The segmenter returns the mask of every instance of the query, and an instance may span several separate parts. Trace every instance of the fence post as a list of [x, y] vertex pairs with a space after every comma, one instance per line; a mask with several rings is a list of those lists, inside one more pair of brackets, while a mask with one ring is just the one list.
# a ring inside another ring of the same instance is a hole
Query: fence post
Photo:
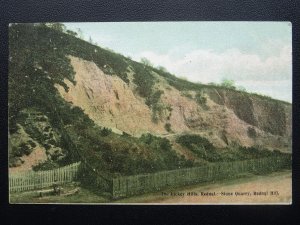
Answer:
[[56, 178], [59, 183], [65, 183], [70, 182], [75, 179], [77, 173], [81, 163], [79, 162], [67, 166], [61, 167], [57, 169], [44, 171], [32, 172], [34, 171], [13, 174], [9, 174], [9, 191], [10, 193], [15, 192], [25, 191], [38, 189], [51, 186], [54, 182]]

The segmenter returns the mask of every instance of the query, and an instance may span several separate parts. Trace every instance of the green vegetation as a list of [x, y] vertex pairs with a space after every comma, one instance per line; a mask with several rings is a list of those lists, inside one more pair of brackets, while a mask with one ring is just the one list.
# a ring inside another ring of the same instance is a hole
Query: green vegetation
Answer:
[[200, 92], [197, 92], [195, 96], [196, 102], [201, 105], [205, 105], [207, 101], [206, 97], [202, 95], [204, 94]]
[[161, 118], [163, 110], [165, 109], [165, 106], [161, 103], [160, 102], [160, 98], [161, 96], [164, 92], [160, 90], [154, 91], [151, 95], [146, 98], [146, 102], [145, 102], [152, 110], [152, 121], [155, 123], [157, 123], [160, 118]]
[[172, 132], [171, 125], [170, 123], [166, 123], [164, 127], [165, 127], [166, 131], [171, 132]]
[[221, 162], [241, 160], [260, 158], [264, 157], [284, 155], [286, 153], [282, 153], [277, 150], [271, 151], [266, 149], [262, 149], [258, 147], [245, 147], [237, 145], [226, 148], [219, 151], [205, 138], [197, 135], [182, 135], [176, 139], [176, 142], [194, 152], [197, 156], [209, 162]]
[[252, 127], [248, 127], [247, 132], [247, 133], [250, 138], [255, 138], [257, 134], [256, 133], [255, 129]]
[[190, 99], [193, 99], [193, 96], [187, 91], [183, 91], [181, 94], [181, 95]]
[[151, 67], [153, 67], [153, 64], [150, 62], [151, 61], [144, 57], [142, 58], [141, 59], [141, 63], [146, 66]]
[[210, 162], [221, 161], [220, 155], [217, 153], [216, 149], [207, 139], [197, 135], [182, 135], [176, 139], [176, 142], [194, 152], [198, 156], [203, 159]]
[[218, 83], [211, 82], [207, 84], [195, 83], [188, 81], [189, 80], [179, 78], [174, 75], [170, 73], [164, 68], [158, 67], [160, 68], [152, 68], [153, 71], [157, 73], [161, 76], [165, 78], [168, 83], [175, 88], [180, 91], [200, 91], [204, 89], [202, 88], [213, 88], [219, 90], [227, 90], [243, 94], [247, 96], [255, 96], [263, 100], [282, 103], [287, 104], [291, 104], [284, 101], [276, 99], [274, 99], [269, 96], [264, 95], [255, 93], [248, 93], [245, 88], [241, 86], [235, 87], [235, 84], [233, 80], [229, 80], [225, 78], [221, 84], [216, 84]]
[[[49, 161], [36, 167], [36, 169], [41, 169], [64, 165], [78, 160], [89, 162], [89, 166], [97, 171], [101, 171], [118, 174], [136, 174], [193, 166], [192, 162], [177, 156], [168, 140], [156, 137], [149, 134], [144, 135], [140, 138], [135, 138], [125, 134], [119, 135], [112, 133], [110, 129], [97, 126], [79, 107], [75, 107], [70, 103], [66, 102], [60, 95], [54, 85], [59, 84], [68, 92], [68, 87], [64, 82], [65, 78], [75, 84], [74, 77], [75, 73], [70, 63], [69, 55], [93, 62], [106, 73], [120, 77], [124, 82], [129, 83], [127, 75], [129, 71], [133, 71], [133, 81], [137, 86], [137, 93], [144, 98], [147, 105], [151, 108], [153, 115], [153, 121], [157, 122], [161, 116], [162, 111], [169, 108], [160, 103], [160, 98], [163, 92], [154, 88], [155, 80], [154, 72], [165, 78], [169, 84], [181, 91], [196, 91], [196, 101], [200, 104], [206, 104], [206, 99], [200, 92], [204, 87], [225, 88], [221, 86], [197, 84], [180, 79], [169, 73], [163, 68], [153, 68], [151, 64], [144, 60], [143, 64], [135, 62], [128, 58], [80, 39], [83, 35], [81, 31], [75, 32], [66, 30], [62, 24], [49, 23], [47, 24], [12, 24], [9, 28], [9, 65], [8, 88], [9, 132], [12, 134], [17, 132], [17, 124], [21, 124], [34, 141], [51, 151], [52, 145], [63, 149], [66, 157], [62, 159]], [[207, 140], [195, 137], [187, 137], [188, 143], [183, 136], [178, 143], [185, 146], [207, 161], [231, 160], [230, 151], [226, 156], [219, 154]], [[44, 116], [34, 120], [50, 123], [43, 132], [38, 131], [36, 127], [29, 123], [24, 123], [25, 119], [22, 110], [33, 110]], [[35, 143], [33, 142], [14, 149], [10, 153], [12, 163], [20, 163], [15, 159], [25, 154], [29, 154]], [[45, 135], [52, 129], [60, 137], [54, 141], [53, 134]], [[166, 123], [165, 129], [171, 132], [171, 123]], [[261, 154], [260, 150], [257, 154]]]
[[[67, 156], [61, 160], [47, 161], [34, 169], [47, 169], [79, 160], [89, 162], [90, 167], [98, 171], [104, 171], [112, 173], [129, 174], [143, 173], [173, 168], [184, 164], [170, 148], [170, 146], [162, 141], [159, 145], [145, 143], [141, 140], [127, 135], [119, 135], [112, 133], [110, 129], [97, 126], [81, 109], [63, 100], [54, 86], [57, 83], [62, 85], [68, 92], [68, 88], [63, 81], [67, 79], [74, 83], [74, 71], [67, 56], [71, 55], [95, 62], [101, 68], [117, 75], [127, 82], [127, 69], [130, 65], [134, 72], [134, 81], [138, 86], [137, 91], [148, 103], [152, 107], [154, 112], [160, 111], [158, 103], [162, 91], [153, 92], [154, 78], [149, 67], [132, 61], [124, 57], [88, 43], [76, 37], [76, 34], [65, 30], [63, 26], [44, 24], [12, 24], [9, 29], [9, 49], [10, 53], [9, 70], [9, 130], [11, 134], [17, 131], [16, 123], [21, 123], [33, 139], [49, 150], [53, 141], [49, 143], [44, 133], [38, 132], [34, 124], [38, 119], [33, 119], [33, 124], [25, 124], [26, 118], [21, 111], [33, 109], [48, 118], [49, 125], [60, 135], [57, 146], [61, 148]], [[22, 149], [15, 149], [11, 158], [12, 160], [19, 155], [28, 154], [28, 146], [22, 145]], [[45, 127], [45, 132], [49, 131], [50, 127]]]
[[42, 163], [40, 163], [32, 168], [34, 169], [32, 170], [37, 171], [42, 171], [49, 170], [57, 168], [59, 168], [59, 164], [57, 164], [57, 163], [50, 160], [48, 160]]
[[131, 65], [134, 69], [134, 78], [133, 82], [137, 85], [137, 91], [140, 96], [146, 98], [145, 103], [151, 108], [152, 112], [152, 121], [156, 124], [161, 116], [162, 111], [165, 107], [163, 105], [159, 103], [160, 98], [163, 93], [163, 91], [159, 90], [154, 91], [153, 87], [155, 83], [155, 78], [151, 72], [151, 67], [147, 65], [143, 65], [132, 61]]
[[234, 80], [224, 79], [223, 79], [220, 85], [223, 87], [230, 89], [231, 89], [235, 90], [236, 88]]
[[167, 168], [171, 169], [175, 169], [192, 166], [193, 164], [190, 160], [186, 160], [183, 158], [179, 158], [176, 154], [174, 150], [173, 151], [172, 146], [169, 140], [165, 138], [157, 137], [153, 135], [149, 134], [143, 134], [139, 139], [153, 150], [151, 151], [155, 151], [155, 155], [159, 156], [160, 163], [158, 160], [157, 166], [156, 164], [157, 168], [155, 171], [166, 170]]
[[155, 91], [154, 93], [147, 97], [146, 101], [145, 103], [150, 107], [157, 104], [159, 101], [161, 96], [164, 92], [160, 90]]
[[134, 69], [134, 82], [137, 86], [137, 91], [139, 95], [145, 98], [151, 96], [152, 92], [152, 88], [154, 84], [154, 77], [151, 72], [149, 68], [139, 63], [134, 62], [133, 61], [131, 65]]

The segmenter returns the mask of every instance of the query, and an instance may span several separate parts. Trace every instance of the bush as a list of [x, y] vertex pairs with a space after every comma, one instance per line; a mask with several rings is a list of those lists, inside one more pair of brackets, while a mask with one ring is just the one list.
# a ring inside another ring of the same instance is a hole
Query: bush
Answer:
[[39, 165], [33, 166], [33, 170], [36, 171], [42, 171], [55, 169], [59, 167], [60, 166], [56, 163], [50, 160], [47, 160], [47, 161], [37, 164]]
[[131, 135], [126, 132], [123, 131], [122, 134], [122, 136], [127, 137], [131, 137]]
[[198, 92], [197, 92], [195, 96], [196, 102], [201, 105], [205, 105], [207, 101], [206, 97], [205, 96], [204, 97], [202, 93]]
[[223, 79], [220, 85], [223, 87], [230, 89], [236, 90], [234, 89], [236, 89], [235, 84], [236, 83], [232, 80], [228, 79]]
[[25, 143], [22, 143], [19, 147], [21, 154], [29, 155], [32, 151], [32, 148], [31, 147], [27, 147], [29, 146]]
[[28, 142], [32, 148], [35, 148], [36, 146], [36, 142], [35, 144], [32, 140], [28, 140]]
[[184, 91], [183, 93], [182, 91], [182, 96], [186, 97], [190, 99], [193, 99], [192, 95], [188, 92]]
[[149, 150], [154, 151], [156, 158], [157, 159], [151, 162], [152, 166], [153, 167], [154, 167], [156, 171], [170, 169], [177, 169], [177, 168], [190, 166], [190, 162], [189, 162], [183, 158], [179, 157], [176, 153], [172, 148], [172, 146], [169, 140], [165, 138], [158, 137], [148, 133], [149, 134], [144, 134], [138, 139], [142, 142], [148, 145]]
[[47, 142], [52, 145], [56, 145], [56, 141], [53, 139], [51, 139]]
[[281, 151], [277, 149], [274, 149], [273, 152], [274, 153], [279, 155], [280, 153], [281, 155]]
[[24, 154], [21, 149], [20, 147], [13, 146], [12, 149], [12, 155], [15, 157], [20, 157], [24, 155]]
[[43, 145], [47, 151], [48, 150], [51, 148], [51, 145], [46, 143], [46, 144]]
[[49, 132], [51, 128], [50, 126], [46, 126], [44, 129], [45, 132]]
[[166, 131], [171, 132], [172, 131], [171, 128], [171, 124], [170, 123], [166, 123], [164, 127], [165, 127]]
[[256, 138], [257, 135], [255, 129], [252, 127], [248, 127], [247, 132], [248, 136], [251, 138]]
[[145, 102], [149, 107], [152, 106], [156, 105], [159, 101], [161, 96], [164, 92], [162, 90], [158, 90], [146, 98], [146, 102]]
[[153, 67], [153, 65], [150, 61], [150, 59], [149, 61], [146, 57], [142, 57], [144, 58], [141, 58], [141, 63], [146, 66]]
[[206, 138], [196, 135], [182, 135], [176, 139], [176, 142], [183, 146], [187, 148], [199, 156], [199, 157], [211, 162], [218, 161], [222, 161], [222, 160], [221, 156], [217, 153], [216, 149]]
[[25, 162], [18, 157], [15, 157], [11, 155], [9, 155], [9, 167], [16, 167], [20, 166]]
[[137, 86], [137, 91], [140, 96], [146, 98], [151, 96], [152, 92], [152, 88], [154, 84], [154, 77], [150, 71], [149, 69], [138, 63], [134, 62], [133, 61], [131, 65], [134, 71], [134, 77], [133, 81]]
[[103, 137], [107, 136], [112, 133], [112, 130], [108, 128], [102, 128], [100, 132], [101, 136], [103, 136]]

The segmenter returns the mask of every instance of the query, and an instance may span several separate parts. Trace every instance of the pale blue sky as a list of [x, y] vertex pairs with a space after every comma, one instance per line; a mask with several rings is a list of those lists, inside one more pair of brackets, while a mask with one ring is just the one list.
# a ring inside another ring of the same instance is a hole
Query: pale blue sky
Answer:
[[87, 41], [90, 37], [102, 47], [107, 47], [119, 53], [137, 60], [146, 56], [155, 66], [162, 65], [175, 75], [183, 76], [192, 81], [205, 83], [212, 82], [220, 82], [224, 77], [235, 80], [237, 85], [243, 85], [248, 91], [254, 91], [287, 101], [291, 102], [292, 90], [291, 43], [291, 24], [287, 22], [126, 22], [112, 23], [105, 22], [101, 23], [65, 23], [68, 29], [76, 30], [80, 27]]

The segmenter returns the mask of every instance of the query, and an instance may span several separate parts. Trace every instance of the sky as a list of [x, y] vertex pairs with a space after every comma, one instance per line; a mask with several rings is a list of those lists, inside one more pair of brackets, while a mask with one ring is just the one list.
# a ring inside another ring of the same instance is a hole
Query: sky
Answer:
[[86, 41], [90, 38], [101, 47], [106, 47], [138, 61], [145, 56], [155, 66], [163, 66], [170, 72], [179, 77], [183, 77], [193, 82], [208, 83], [212, 82], [219, 83], [224, 79], [230, 79], [235, 81], [236, 86], [242, 86], [249, 92], [254, 92], [270, 96], [276, 99], [292, 102], [292, 26], [290, 22], [103, 22], [99, 23], [65, 23], [68, 29], [76, 31], [80, 28]]

